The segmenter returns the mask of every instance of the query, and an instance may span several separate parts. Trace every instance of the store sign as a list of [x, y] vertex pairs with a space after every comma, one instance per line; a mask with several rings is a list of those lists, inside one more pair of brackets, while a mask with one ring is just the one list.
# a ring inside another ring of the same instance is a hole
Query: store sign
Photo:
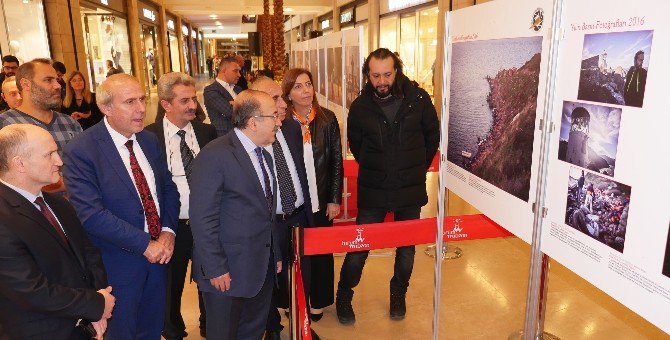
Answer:
[[427, 2], [427, 0], [388, 0], [388, 8], [391, 12], [406, 8], [407, 8], [421, 4]]
[[327, 29], [331, 27], [330, 24], [330, 19], [326, 19], [321, 22], [321, 29], [323, 30]]
[[341, 24], [345, 24], [353, 22], [354, 18], [354, 15], [353, 8], [351, 8], [345, 11], [340, 14], [340, 22]]
[[175, 29], [175, 25], [173, 20], [169, 19], [167, 22], [167, 28], [171, 30], [174, 30]]
[[109, 5], [109, 1], [107, 0], [101, 0], [101, 2], [100, 0], [101, 4], [109, 6], [107, 5]]
[[145, 8], [143, 8], [142, 11], [143, 17], [152, 21], [153, 22], [154, 22], [156, 17], [155, 12], [149, 9]]

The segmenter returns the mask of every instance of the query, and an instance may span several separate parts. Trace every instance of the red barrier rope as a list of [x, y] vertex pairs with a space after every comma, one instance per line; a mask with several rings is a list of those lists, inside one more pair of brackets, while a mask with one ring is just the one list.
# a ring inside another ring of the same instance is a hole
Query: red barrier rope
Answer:
[[[303, 255], [311, 255], [369, 250], [430, 243], [435, 242], [437, 218], [358, 225], [316, 228], [303, 228]], [[513, 235], [483, 215], [474, 215], [450, 216], [445, 218], [444, 231], [444, 239], [448, 241], [456, 241], [511, 236]]]
[[304, 293], [304, 287], [302, 277], [300, 264], [299, 257], [295, 256], [297, 260], [294, 261], [295, 275], [295, 295], [297, 300], [296, 303], [298, 313], [297, 314], [298, 330], [303, 340], [312, 340], [311, 335], [310, 326], [307, 309], [306, 299]]

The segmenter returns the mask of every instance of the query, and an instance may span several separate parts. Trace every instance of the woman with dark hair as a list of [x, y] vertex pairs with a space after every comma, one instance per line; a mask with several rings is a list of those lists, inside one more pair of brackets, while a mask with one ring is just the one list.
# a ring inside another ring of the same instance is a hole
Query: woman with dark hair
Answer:
[[81, 72], [77, 71], [72, 71], [66, 83], [66, 94], [62, 104], [62, 113], [66, 114], [78, 121], [84, 131], [99, 122], [103, 116], [96, 103], [95, 94], [90, 92], [86, 84], [85, 78]]
[[[339, 215], [342, 196], [343, 170], [342, 149], [340, 132], [338, 122], [333, 112], [324, 108], [320, 107], [314, 94], [312, 75], [307, 69], [296, 68], [288, 71], [284, 76], [282, 83], [282, 90], [284, 99], [288, 104], [287, 113], [292, 115], [295, 120], [299, 122], [302, 128], [305, 164], [314, 216], [316, 227], [332, 226], [332, 220]], [[314, 321], [318, 321], [323, 315], [322, 309], [334, 303], [334, 262], [332, 254], [311, 256], [310, 318]]]

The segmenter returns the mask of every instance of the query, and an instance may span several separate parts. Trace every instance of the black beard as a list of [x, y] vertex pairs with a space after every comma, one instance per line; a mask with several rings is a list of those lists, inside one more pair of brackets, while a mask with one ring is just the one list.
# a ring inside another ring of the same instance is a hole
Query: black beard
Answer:
[[376, 87], [373, 86], [373, 90], [375, 95], [380, 98], [383, 99], [387, 99], [392, 94], [391, 89], [393, 87], [389, 87], [389, 88], [388, 92], [384, 94], [384, 93], [379, 92]]

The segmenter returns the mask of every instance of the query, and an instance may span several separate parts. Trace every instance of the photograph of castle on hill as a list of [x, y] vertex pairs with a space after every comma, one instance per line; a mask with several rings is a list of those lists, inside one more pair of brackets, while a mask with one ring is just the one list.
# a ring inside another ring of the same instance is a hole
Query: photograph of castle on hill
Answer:
[[625, 237], [627, 229], [627, 221], [631, 196], [631, 187], [580, 169], [575, 167], [570, 167], [568, 184], [567, 201], [565, 220], [565, 224], [622, 253], [624, 249]]
[[452, 45], [447, 157], [449, 161], [506, 192], [526, 202], [529, 198], [530, 183], [540, 67], [542, 46], [542, 37], [526, 37], [520, 38], [459, 42]]
[[603, 103], [639, 107], [643, 105], [653, 34], [653, 30], [611, 33], [587, 34], [584, 37], [578, 95], [578, 99]]
[[558, 158], [563, 161], [612, 177], [614, 176], [619, 134], [621, 114], [621, 108], [574, 102], [564, 101], [563, 105]]

